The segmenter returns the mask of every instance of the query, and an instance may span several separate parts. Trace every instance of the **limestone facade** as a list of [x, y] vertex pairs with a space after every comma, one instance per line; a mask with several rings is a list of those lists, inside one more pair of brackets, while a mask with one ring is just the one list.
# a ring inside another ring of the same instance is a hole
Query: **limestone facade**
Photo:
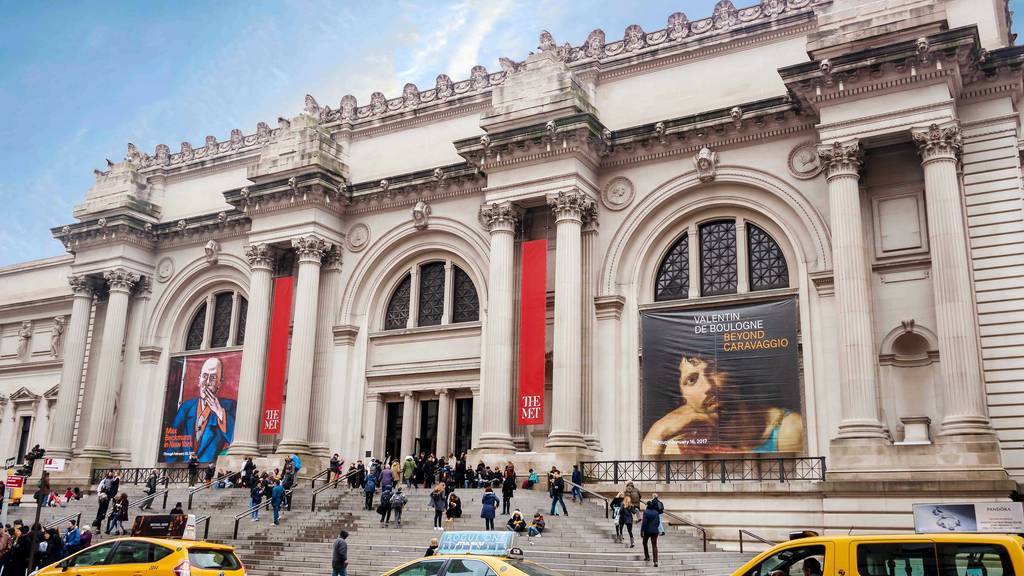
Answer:
[[[244, 133], [143, 153], [130, 144], [125, 159], [101, 171], [68, 225], [52, 230], [69, 255], [0, 269], [0, 448], [8, 458], [37, 442], [83, 469], [109, 465], [156, 465], [168, 376], [176, 358], [213, 351], [241, 351], [231, 457], [297, 453], [316, 458], [473, 449], [484, 458], [620, 460], [640, 458], [640, 311], [796, 298], [799, 307], [800, 391], [807, 456], [823, 456], [836, 479], [1024, 480], [1024, 234], [1020, 157], [1023, 52], [1011, 44], [1006, 1], [767, 0], [744, 8], [723, 0], [709, 17], [672, 13], [662, 31], [628, 27], [622, 36], [595, 29], [582, 45], [557, 44], [548, 32], [526, 60], [503, 59], [497, 73], [477, 66], [460, 82], [442, 74], [428, 90], [408, 84], [400, 96], [343, 97], [336, 109], [308, 96], [302, 114]], [[548, 239], [548, 368], [545, 425], [520, 427], [515, 416], [521, 241]], [[261, 434], [274, 279], [291, 275], [295, 291], [280, 436]], [[703, 225], [720, 220], [734, 226], [735, 286], [724, 294], [704, 297], [698, 236]], [[660, 265], [683, 234], [689, 234], [687, 293], [672, 300], [655, 299]], [[778, 287], [761, 290], [752, 276], [751, 234], [773, 238], [786, 266]]]

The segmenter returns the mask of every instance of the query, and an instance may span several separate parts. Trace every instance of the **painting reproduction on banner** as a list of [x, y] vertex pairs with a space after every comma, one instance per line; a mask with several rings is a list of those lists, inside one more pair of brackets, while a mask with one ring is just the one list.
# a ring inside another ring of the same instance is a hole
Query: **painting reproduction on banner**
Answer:
[[233, 438], [242, 351], [174, 357], [170, 360], [158, 461], [162, 463], [187, 462], [193, 453], [201, 463], [211, 462], [226, 452]]
[[723, 454], [800, 453], [806, 448], [800, 397], [799, 356], [796, 327], [797, 307], [795, 298], [779, 301], [709, 309], [659, 310], [641, 312], [642, 348], [642, 412], [643, 456]]

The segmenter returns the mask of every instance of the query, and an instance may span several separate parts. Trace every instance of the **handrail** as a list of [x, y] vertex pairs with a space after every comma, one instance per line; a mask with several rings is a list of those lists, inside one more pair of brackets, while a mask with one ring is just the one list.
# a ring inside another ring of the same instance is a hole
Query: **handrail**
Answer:
[[347, 480], [352, 476], [358, 473], [361, 470], [353, 469], [343, 476], [336, 479], [333, 483], [329, 482], [319, 488], [312, 491], [311, 506], [311, 512], [315, 512], [316, 506], [317, 495], [331, 488], [336, 487], [337, 482], [343, 479]]
[[744, 534], [756, 540], [769, 545], [769, 546], [773, 546], [777, 544], [777, 542], [771, 541], [761, 537], [747, 530], [739, 529], [739, 550], [741, 553], [745, 551], [743, 546], [744, 542], [743, 538]]
[[185, 467], [139, 467], [135, 468], [99, 468], [92, 470], [89, 481], [93, 484], [100, 482], [108, 472], [116, 474], [121, 477], [121, 483], [126, 484], [143, 484], [148, 478], [151, 471], [156, 470], [165, 474], [161, 478], [166, 477], [168, 483], [172, 484], [177, 483], [184, 483], [188, 481], [188, 469]]
[[[241, 519], [250, 514], [255, 510], [266, 505], [271, 502], [271, 499], [266, 499], [257, 504], [251, 506], [244, 511], [234, 516], [234, 524], [233, 539], [237, 539], [238, 535], [239, 523]], [[296, 489], [294, 488], [284, 491], [284, 502], [288, 503], [287, 511], [291, 511], [290, 501], [291, 501], [292, 492]]]
[[315, 485], [317, 480], [327, 475], [333, 470], [329, 467], [310, 478], [311, 484], [310, 488], [315, 490]]
[[[678, 523], [686, 525], [699, 531], [702, 536], [703, 551], [707, 553], [708, 540], [707, 529], [702, 526], [684, 518], [667, 510], [664, 510], [664, 505], [661, 513], [677, 521]], [[640, 502], [646, 506], [648, 502], [640, 499]]]
[[76, 525], [79, 526], [81, 525], [81, 520], [82, 512], [77, 512], [55, 520], [45, 525], [44, 524], [44, 529], [47, 529], [59, 526], [59, 525], [72, 519], [76, 519]]
[[129, 510], [135, 507], [139, 507], [143, 503], [154, 499], [158, 496], [163, 495], [162, 509], [166, 510], [168, 494], [171, 489], [169, 486], [161, 490], [153, 493], [153, 494], [144, 496], [134, 501], [129, 501], [127, 508]]
[[591, 490], [581, 485], [575, 483], [570, 480], [564, 480], [569, 485], [578, 488], [582, 491], [594, 496], [604, 501], [605, 509], [605, 513], [606, 519], [610, 517], [610, 499], [601, 494]]
[[235, 472], [230, 472], [212, 480], [208, 483], [204, 483], [197, 487], [189, 489], [187, 509], [192, 510], [193, 496], [198, 492], [212, 488], [214, 486], [223, 480], [242, 473], [237, 471]]
[[210, 523], [211, 515], [205, 515], [195, 520], [195, 525], [198, 531], [198, 527], [201, 522], [205, 522], [205, 527], [203, 536], [203, 540], [208, 540], [209, 534]]
[[822, 481], [826, 480], [827, 464], [825, 457], [792, 457], [767, 456], [763, 457], [681, 459], [659, 460], [628, 460], [584, 461], [579, 463], [585, 481], [619, 483], [627, 481], [642, 482], [654, 482], [666, 484], [694, 482], [757, 482], [776, 481], [782, 483], [797, 481]]

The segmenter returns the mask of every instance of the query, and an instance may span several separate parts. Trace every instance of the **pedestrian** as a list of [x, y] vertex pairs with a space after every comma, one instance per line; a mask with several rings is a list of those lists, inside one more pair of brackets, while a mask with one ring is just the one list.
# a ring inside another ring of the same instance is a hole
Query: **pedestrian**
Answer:
[[376, 485], [377, 479], [373, 474], [367, 474], [363, 485], [363, 489], [365, 497], [365, 502], [364, 506], [366, 510], [373, 510], [373, 500], [377, 484]]
[[402, 467], [402, 478], [407, 488], [413, 488], [414, 477], [416, 466], [414, 458], [410, 455], [406, 457]]
[[255, 477], [256, 466], [251, 457], [247, 457], [243, 467], [243, 481], [247, 487], [251, 488], [255, 484], [256, 476]]
[[50, 483], [49, 472], [44, 471], [41, 476], [37, 484], [37, 490], [34, 496], [38, 507], [45, 507], [49, 505], [50, 487]]
[[614, 542], [618, 543], [622, 543], [622, 532], [618, 522], [619, 518], [619, 513], [624, 501], [624, 493], [620, 491], [610, 502], [611, 516], [612, 521], [615, 531]]
[[462, 509], [461, 500], [456, 493], [452, 492], [448, 497], [447, 502], [447, 508], [445, 513], [446, 517], [446, 523], [450, 525], [451, 528], [454, 528], [454, 523], [456, 519], [461, 517], [462, 513]]
[[253, 483], [250, 489], [251, 517], [251, 522], [257, 522], [259, 519], [259, 511], [261, 503], [263, 499], [263, 487], [258, 483]]
[[632, 526], [636, 517], [638, 511], [635, 505], [629, 496], [625, 496], [618, 515], [617, 534], [621, 543], [623, 539], [623, 527], [629, 532], [630, 540], [630, 548], [635, 547], [634, 540], [633, 530]]
[[284, 506], [287, 510], [291, 511], [292, 495], [292, 490], [295, 484], [296, 472], [297, 468], [294, 466], [289, 466], [284, 473], [281, 481], [281, 485], [284, 491]]
[[638, 505], [642, 500], [642, 496], [640, 492], [637, 488], [632, 481], [628, 481], [625, 488], [624, 493], [625, 496], [629, 496], [631, 500], [634, 505]]
[[126, 531], [123, 523], [128, 520], [128, 499], [127, 494], [121, 492], [113, 501], [111, 508], [105, 533], [109, 535], [114, 530], [118, 531], [118, 535], [124, 535]]
[[263, 478], [261, 485], [263, 490], [264, 502], [264, 510], [269, 512], [272, 496], [274, 484], [274, 480], [268, 475]]
[[467, 489], [468, 485], [466, 482], [466, 466], [465, 453], [463, 453], [457, 461], [454, 469], [453, 478], [456, 486], [463, 489]]
[[207, 466], [205, 470], [205, 484], [207, 488], [211, 488], [212, 482], [216, 475], [215, 464], [211, 461]]
[[144, 501], [140, 507], [140, 510], [150, 510], [154, 499], [154, 494], [156, 493], [158, 480], [157, 472], [155, 469], [150, 472], [145, 484], [144, 492], [148, 497]]
[[520, 510], [515, 509], [506, 524], [506, 529], [514, 532], [518, 534], [522, 533], [526, 531], [527, 525], [525, 519], [524, 519]]
[[80, 549], [81, 543], [81, 533], [78, 527], [75, 519], [69, 520], [65, 531], [64, 540], [64, 548], [68, 556], [75, 553]]
[[494, 530], [494, 520], [496, 513], [496, 507], [499, 503], [498, 497], [493, 493], [493, 489], [489, 486], [484, 489], [484, 494], [482, 498], [481, 518], [485, 519], [485, 530]]
[[651, 560], [648, 550], [648, 541], [650, 541], [653, 551], [653, 558], [654, 566], [658, 567], [658, 546], [657, 544], [661, 529], [660, 525], [661, 515], [659, 511], [649, 503], [643, 513], [641, 527], [641, 534], [645, 561]]
[[502, 515], [508, 515], [516, 486], [516, 480], [514, 474], [506, 474], [502, 483]]
[[189, 486], [191, 487], [195, 486], [198, 476], [198, 464], [199, 464], [197, 456], [194, 453], [190, 455], [187, 466]]
[[574, 464], [571, 476], [572, 488], [571, 493], [573, 502], [581, 504], [583, 503], [583, 493], [581, 488], [583, 483], [583, 477], [582, 472], [577, 464]]
[[340, 530], [339, 538], [335, 540], [332, 552], [332, 576], [347, 576], [348, 550], [347, 538], [349, 534], [345, 529]]
[[337, 453], [334, 453], [331, 458], [329, 465], [328, 479], [328, 483], [331, 483], [331, 476], [334, 476], [333, 485], [336, 489], [337, 483], [341, 476], [343, 463]]
[[106, 518], [110, 503], [110, 498], [108, 494], [101, 492], [98, 496], [98, 508], [96, 516], [92, 524], [95, 530], [99, 531], [102, 527], [103, 520]]
[[406, 498], [402, 486], [398, 486], [395, 493], [391, 498], [391, 509], [394, 515], [398, 527], [401, 527], [401, 521], [403, 508], [406, 503]]
[[429, 505], [434, 511], [433, 530], [443, 530], [442, 523], [443, 515], [448, 506], [444, 494], [445, 489], [444, 484], [437, 484], [429, 496]]
[[391, 502], [393, 494], [391, 486], [382, 486], [380, 501], [377, 507], [377, 511], [380, 516], [380, 527], [386, 527], [389, 525], [391, 514]]
[[395, 478], [391, 469], [389, 466], [384, 466], [381, 473], [380, 478], [380, 485], [382, 490], [386, 488], [390, 490], [394, 490], [393, 489]]
[[656, 510], [659, 515], [659, 534], [663, 536], [665, 535], [664, 520], [663, 522], [664, 505], [660, 500], [657, 493], [653, 493], [651, 500], [648, 500], [647, 507]]
[[552, 474], [549, 488], [549, 492], [551, 499], [551, 508], [549, 514], [554, 516], [558, 516], [555, 505], [560, 504], [564, 515], [568, 516], [567, 509], [563, 498], [564, 488], [564, 480], [561, 476], [559, 470], [554, 470]]
[[437, 553], [438, 543], [438, 538], [432, 538], [428, 547], [423, 557], [428, 557], [433, 556]]
[[276, 481], [272, 490], [271, 503], [273, 514], [273, 519], [274, 525], [279, 525], [280, 509], [285, 497], [285, 490], [280, 481]]
[[170, 512], [170, 515], [184, 515], [183, 507], [181, 502], [177, 502], [174, 506]]

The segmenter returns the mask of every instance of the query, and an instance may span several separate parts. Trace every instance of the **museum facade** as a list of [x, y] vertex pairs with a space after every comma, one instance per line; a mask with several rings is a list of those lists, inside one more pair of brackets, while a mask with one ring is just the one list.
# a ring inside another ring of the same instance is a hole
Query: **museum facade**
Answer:
[[460, 452], [539, 465], [570, 461], [806, 457], [822, 459], [830, 481], [974, 482], [992, 496], [1024, 478], [1024, 254], [1020, 153], [1023, 50], [1013, 46], [1006, 0], [889, 1], [769, 0], [740, 9], [723, 0], [709, 17], [669, 16], [664, 30], [629, 26], [621, 36], [594, 30], [582, 45], [558, 44], [547, 32], [526, 60], [502, 59], [498, 72], [475, 66], [463, 81], [441, 74], [429, 89], [407, 84], [400, 96], [343, 97], [335, 108], [307, 96], [302, 114], [224, 137], [143, 152], [130, 144], [125, 158], [100, 170], [69, 224], [52, 230], [69, 254], [0, 269], [0, 448], [18, 461], [35, 442], [67, 461], [66, 477], [84, 479], [93, 467], [170, 465], [194, 454], [203, 461], [299, 454], [322, 465], [326, 458]]

